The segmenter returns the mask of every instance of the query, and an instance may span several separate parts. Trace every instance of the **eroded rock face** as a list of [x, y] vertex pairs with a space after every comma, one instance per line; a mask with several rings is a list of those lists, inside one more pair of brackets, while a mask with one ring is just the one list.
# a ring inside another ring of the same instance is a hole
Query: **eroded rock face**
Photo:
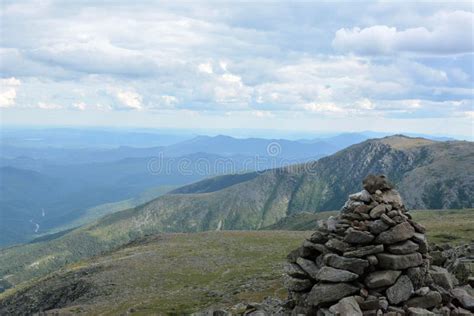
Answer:
[[[364, 190], [351, 195], [338, 216], [333, 216], [306, 240], [300, 248], [289, 256], [290, 266], [286, 270], [290, 280], [288, 288], [291, 309], [288, 313], [297, 315], [403, 315], [429, 313], [438, 314], [457, 313], [463, 309], [471, 310], [474, 300], [467, 290], [458, 287], [447, 268], [430, 267], [429, 247], [425, 234], [426, 229], [418, 223], [414, 222], [403, 204], [402, 198], [385, 177], [370, 175], [363, 182]], [[440, 249], [433, 259], [443, 264], [448, 263], [448, 255]], [[457, 257], [449, 262], [458, 262], [457, 266], [461, 266]], [[463, 268], [463, 279], [469, 280]]]

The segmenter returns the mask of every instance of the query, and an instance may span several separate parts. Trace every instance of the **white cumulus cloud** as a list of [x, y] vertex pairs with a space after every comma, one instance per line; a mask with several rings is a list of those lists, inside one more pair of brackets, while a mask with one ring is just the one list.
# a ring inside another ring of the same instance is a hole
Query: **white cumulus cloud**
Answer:
[[2, 108], [11, 107], [15, 105], [15, 101], [17, 96], [17, 88], [21, 85], [21, 81], [13, 77], [9, 78], [4, 78], [0, 79], [0, 107]]
[[142, 96], [139, 94], [135, 92], [131, 91], [118, 91], [116, 95], [118, 99], [121, 103], [124, 106], [129, 109], [138, 110], [139, 110], [143, 109], [142, 104]]
[[474, 52], [474, 46], [473, 32], [474, 24], [474, 13], [465, 11], [453, 11], [451, 12], [440, 12], [431, 17], [427, 18], [423, 22], [427, 25], [422, 25], [404, 29], [400, 29], [394, 26], [380, 25], [374, 25], [369, 27], [363, 28], [356, 27], [352, 28], [342, 28], [337, 31], [332, 43], [333, 47], [338, 51], [372, 55], [381, 54], [391, 54], [405, 52], [431, 54], [456, 54]]

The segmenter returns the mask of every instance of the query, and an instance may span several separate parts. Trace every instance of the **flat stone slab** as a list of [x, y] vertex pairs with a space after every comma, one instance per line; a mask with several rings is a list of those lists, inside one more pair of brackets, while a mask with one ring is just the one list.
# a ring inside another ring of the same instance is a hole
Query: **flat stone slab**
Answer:
[[415, 253], [402, 255], [398, 255], [386, 253], [380, 253], [376, 255], [379, 261], [378, 266], [384, 269], [397, 270], [403, 270], [412, 267], [420, 266], [423, 262], [422, 255], [416, 251]]
[[388, 247], [388, 251], [394, 254], [407, 254], [416, 252], [419, 249], [419, 245], [411, 240], [408, 240], [403, 242], [391, 245]]
[[386, 244], [393, 244], [402, 241], [404, 241], [414, 236], [415, 232], [414, 227], [407, 222], [403, 222], [391, 228], [390, 229], [379, 234], [375, 240], [377, 243]]
[[337, 269], [332, 267], [324, 266], [319, 271], [316, 276], [317, 281], [318, 280], [332, 282], [346, 282], [354, 280], [360, 277], [356, 274], [352, 272], [345, 270]]
[[433, 291], [432, 291], [425, 295], [426, 296], [416, 297], [412, 298], [407, 301], [406, 304], [409, 307], [430, 308], [434, 307], [441, 303], [442, 302], [442, 298], [440, 293]]
[[334, 254], [328, 254], [324, 256], [324, 261], [326, 265], [336, 268], [350, 271], [360, 275], [364, 273], [365, 269], [369, 266], [368, 260], [361, 259], [357, 258], [353, 258], [341, 256]]
[[436, 315], [428, 310], [421, 308], [411, 307], [409, 308], [408, 309], [408, 316], [425, 316]]
[[376, 271], [371, 273], [365, 278], [364, 282], [368, 288], [378, 288], [380, 287], [389, 286], [395, 283], [397, 279], [401, 274], [401, 271], [391, 270], [384, 270], [380, 271]]
[[368, 232], [355, 230], [353, 229], [348, 229], [346, 235], [343, 240], [348, 243], [357, 244], [367, 244], [373, 241], [375, 237], [371, 234]]
[[343, 253], [344, 258], [345, 257], [363, 257], [371, 254], [375, 254], [380, 253], [384, 251], [384, 246], [382, 245], [370, 245], [372, 246], [368, 246], [360, 247], [354, 250], [349, 250]]
[[336, 283], [334, 284], [318, 284], [313, 287], [308, 295], [307, 300], [308, 305], [313, 306], [317, 306], [323, 303], [328, 303], [337, 301], [347, 296], [349, 296], [358, 292], [359, 288], [350, 284], [346, 283]]

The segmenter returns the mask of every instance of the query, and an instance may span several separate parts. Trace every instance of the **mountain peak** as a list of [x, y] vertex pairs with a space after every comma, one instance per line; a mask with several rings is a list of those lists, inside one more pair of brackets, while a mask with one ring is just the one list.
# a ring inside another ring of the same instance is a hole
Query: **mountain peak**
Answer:
[[420, 137], [410, 137], [405, 135], [399, 134], [395, 134], [397, 135], [388, 136], [377, 140], [382, 143], [390, 146], [396, 149], [406, 149], [423, 146], [428, 145], [435, 143], [435, 141]]

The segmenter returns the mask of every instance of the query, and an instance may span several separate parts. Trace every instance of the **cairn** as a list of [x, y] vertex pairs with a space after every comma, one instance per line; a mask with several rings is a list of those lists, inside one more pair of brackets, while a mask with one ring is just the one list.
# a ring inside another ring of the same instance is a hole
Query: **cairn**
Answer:
[[414, 221], [405, 207], [399, 194], [384, 176], [369, 175], [363, 182], [364, 190], [351, 195], [337, 216], [331, 217], [320, 226], [300, 247], [289, 254], [284, 283], [289, 292], [289, 299], [286, 305], [293, 315], [472, 315], [474, 308], [474, 298], [468, 293], [473, 289], [468, 286], [455, 288], [459, 283], [444, 267], [430, 266], [429, 248], [425, 234], [425, 228]]

